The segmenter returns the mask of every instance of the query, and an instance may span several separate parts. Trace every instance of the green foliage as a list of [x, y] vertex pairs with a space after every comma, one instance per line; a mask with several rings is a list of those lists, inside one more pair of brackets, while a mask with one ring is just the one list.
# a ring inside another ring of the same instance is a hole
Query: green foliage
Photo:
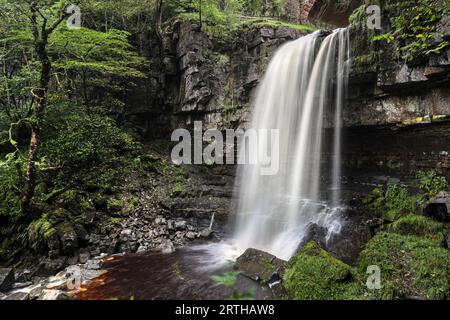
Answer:
[[24, 162], [22, 158], [18, 157], [19, 150], [13, 153], [7, 154], [4, 160], [0, 160], [0, 235], [6, 231], [2, 227], [7, 227], [11, 224], [13, 224], [18, 221], [21, 215], [18, 200], [21, 190], [21, 186], [22, 182], [19, 170], [22, 166]]
[[446, 249], [442, 248], [434, 241], [415, 236], [408, 236], [392, 233], [380, 232], [368, 242], [361, 255], [358, 265], [360, 274], [363, 281], [368, 266], [375, 265], [379, 266], [381, 270], [381, 290], [365, 290], [364, 296], [373, 299], [398, 299], [407, 296], [421, 296], [430, 299], [444, 299], [449, 292], [450, 266], [450, 254]]
[[228, 288], [233, 288], [236, 282], [237, 277], [240, 273], [236, 271], [229, 271], [231, 272], [226, 272], [221, 275], [215, 275], [211, 276], [211, 278], [216, 285], [222, 285]]
[[416, 212], [418, 207], [423, 201], [423, 197], [420, 195], [415, 196], [410, 194], [407, 188], [402, 186], [394, 185], [389, 185], [386, 191], [385, 196], [385, 206], [387, 210], [385, 214], [385, 220], [392, 221], [400, 215], [405, 214], [412, 213]]
[[390, 232], [399, 234], [404, 235], [414, 235], [426, 238], [427, 239], [436, 241], [438, 244], [442, 244], [444, 240], [445, 234], [444, 225], [431, 219], [424, 216], [418, 215], [408, 215], [398, 219], [398, 220], [389, 225], [388, 230]]
[[417, 172], [416, 176], [418, 180], [418, 185], [421, 189], [427, 193], [432, 196], [437, 195], [441, 191], [449, 191], [450, 187], [448, 182], [444, 176], [440, 176], [433, 170], [428, 171], [421, 171]]
[[351, 15], [349, 17], [349, 22], [351, 25], [359, 23], [366, 21], [367, 16], [366, 11], [366, 6], [367, 5], [363, 4], [353, 11]]
[[102, 32], [82, 27], [78, 29], [69, 29], [62, 27], [51, 35], [50, 40], [52, 44], [49, 51], [55, 55], [54, 67], [59, 70], [72, 71], [79, 73], [83, 71], [89, 71], [98, 76], [144, 77], [144, 74], [137, 69], [145, 64], [145, 59], [138, 55], [128, 41], [130, 33], [122, 30], [110, 29], [106, 32]]
[[347, 265], [341, 261], [331, 256], [316, 243], [314, 241], [310, 241], [289, 261], [289, 265], [283, 277], [283, 282], [290, 298], [303, 300], [318, 299], [322, 300], [329, 299], [351, 299], [356, 292], [354, 284], [352, 284], [352, 269]]
[[382, 216], [386, 221], [393, 221], [399, 217], [406, 214], [415, 213], [420, 205], [424, 200], [423, 195], [411, 195], [406, 187], [397, 185], [388, 185], [388, 186], [385, 192], [380, 188], [376, 188], [362, 201], [369, 209], [373, 210]]
[[[105, 115], [97, 113], [88, 114], [81, 108], [60, 105], [50, 108], [45, 132], [47, 133], [42, 148], [42, 155], [47, 166], [43, 168], [54, 181], [60, 181], [64, 185], [71, 180], [75, 183], [102, 188], [108, 188], [121, 173], [116, 170], [117, 167], [130, 162], [129, 155], [139, 152], [140, 146], [131, 136], [117, 127], [113, 120]], [[54, 178], [56, 172], [58, 179]], [[57, 118], [59, 121], [52, 120]]]
[[[214, 275], [210, 277], [217, 286], [221, 285], [226, 287], [230, 289], [234, 288], [239, 272], [237, 271], [231, 271], [223, 273], [222, 275]], [[254, 288], [250, 288], [242, 292], [237, 291], [233, 291], [230, 297], [231, 300], [254, 300], [255, 290]]]
[[396, 40], [395, 52], [398, 58], [406, 62], [411, 62], [416, 59], [425, 58], [433, 54], [440, 54], [442, 50], [450, 45], [448, 40], [433, 41], [440, 36], [437, 32], [437, 26], [442, 17], [450, 11], [450, 4], [448, 1], [436, 0], [404, 0], [402, 1], [391, 1], [384, 7], [385, 11], [389, 12], [389, 19], [391, 27], [390, 31], [374, 37], [373, 40], [389, 43]]

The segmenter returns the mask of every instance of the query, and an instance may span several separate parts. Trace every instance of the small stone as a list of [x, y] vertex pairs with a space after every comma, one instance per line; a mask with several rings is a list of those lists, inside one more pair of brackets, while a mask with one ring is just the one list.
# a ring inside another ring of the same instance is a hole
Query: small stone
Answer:
[[92, 260], [88, 260], [85, 264], [84, 267], [89, 270], [96, 270], [101, 269], [103, 263], [102, 260], [98, 259], [90, 259]]
[[43, 290], [39, 299], [42, 300], [68, 300], [69, 298], [69, 296], [64, 292], [60, 290]]
[[16, 270], [16, 275], [15, 280], [19, 282], [27, 282], [31, 280], [32, 276], [32, 271], [28, 269], [24, 269], [17, 271], [17, 268]]
[[203, 238], [210, 238], [212, 235], [213, 231], [209, 228], [205, 228], [200, 232], [200, 236]]
[[186, 233], [186, 238], [191, 239], [191, 240], [196, 238], [197, 234], [194, 232], [190, 231]]
[[82, 280], [85, 281], [89, 281], [93, 279], [102, 275], [108, 271], [106, 270], [84, 270], [82, 276]]
[[2, 299], [5, 300], [29, 300], [29, 294], [26, 292], [16, 292], [9, 295]]
[[147, 251], [147, 246], [142, 245], [137, 249], [137, 253], [141, 253]]
[[158, 247], [158, 250], [162, 252], [161, 253], [165, 254], [169, 254], [174, 252], [175, 250], [175, 248], [171, 240], [168, 239], [164, 239]]
[[79, 254], [79, 262], [82, 264], [86, 263], [88, 260], [90, 256], [91, 255], [87, 252], [83, 252]]
[[168, 220], [167, 224], [167, 228], [170, 230], [175, 230], [175, 221], [173, 220]]
[[65, 279], [60, 279], [51, 282], [47, 284], [46, 288], [48, 289], [61, 290], [65, 290], [67, 287], [67, 280]]
[[178, 229], [185, 229], [187, 224], [187, 222], [183, 220], [179, 221], [176, 221], [175, 224], [175, 228]]

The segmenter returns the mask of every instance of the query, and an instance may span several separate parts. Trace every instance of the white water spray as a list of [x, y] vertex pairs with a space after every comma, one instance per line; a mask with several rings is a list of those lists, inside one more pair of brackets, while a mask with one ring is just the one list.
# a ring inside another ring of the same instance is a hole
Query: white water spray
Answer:
[[[251, 127], [255, 129], [280, 129], [279, 150], [280, 169], [276, 175], [268, 176], [260, 175], [260, 164], [244, 165], [240, 168], [239, 179], [238, 210], [234, 241], [241, 251], [251, 247], [267, 251], [283, 259], [288, 259], [295, 253], [309, 223], [316, 223], [327, 228], [329, 235], [334, 232], [339, 232], [340, 225], [335, 213], [340, 200], [341, 150], [341, 112], [348, 78], [349, 44], [347, 29], [338, 29], [323, 39], [319, 32], [309, 35], [283, 45], [275, 54], [258, 88], [254, 106]], [[321, 182], [324, 113], [330, 108], [334, 113], [334, 131], [331, 170], [331, 197], [321, 197], [321, 191], [325, 189]]]

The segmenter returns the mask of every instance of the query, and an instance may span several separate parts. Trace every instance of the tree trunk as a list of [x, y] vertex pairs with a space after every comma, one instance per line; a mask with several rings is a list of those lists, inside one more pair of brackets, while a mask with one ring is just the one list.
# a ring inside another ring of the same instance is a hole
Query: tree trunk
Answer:
[[36, 178], [36, 169], [35, 162], [36, 162], [41, 140], [41, 125], [45, 112], [47, 101], [47, 94], [50, 80], [51, 64], [46, 48], [47, 44], [48, 35], [44, 30], [41, 34], [41, 38], [35, 41], [35, 50], [41, 64], [40, 83], [40, 87], [36, 90], [35, 95], [37, 100], [37, 104], [35, 110], [35, 120], [32, 125], [32, 128], [29, 150], [28, 160], [26, 173], [24, 181], [24, 187], [21, 199], [21, 206], [22, 212], [26, 212], [30, 211], [30, 204], [34, 194]]
[[162, 12], [163, 0], [157, 0], [156, 17], [156, 33], [159, 39], [160, 43], [162, 43], [162, 27], [161, 29], [162, 21]]
[[202, 28], [202, 0], [199, 0], [199, 30], [203, 29]]

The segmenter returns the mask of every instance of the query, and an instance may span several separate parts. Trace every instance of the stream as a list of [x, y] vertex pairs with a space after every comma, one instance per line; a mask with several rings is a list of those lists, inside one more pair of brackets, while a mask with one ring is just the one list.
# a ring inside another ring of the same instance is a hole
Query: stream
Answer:
[[271, 292], [254, 281], [242, 275], [238, 275], [234, 287], [230, 288], [215, 283], [210, 277], [217, 275], [222, 275], [226, 272], [233, 271], [231, 261], [227, 261], [219, 252], [230, 249], [226, 243], [200, 243], [181, 248], [171, 254], [165, 254], [150, 252], [138, 254], [132, 254], [105, 259], [103, 268], [109, 271], [105, 274], [100, 276], [81, 288], [74, 298], [82, 300], [113, 299], [159, 300], [164, 299], [182, 300], [187, 299], [229, 299], [234, 292], [243, 292], [254, 289], [254, 299], [273, 299]]

